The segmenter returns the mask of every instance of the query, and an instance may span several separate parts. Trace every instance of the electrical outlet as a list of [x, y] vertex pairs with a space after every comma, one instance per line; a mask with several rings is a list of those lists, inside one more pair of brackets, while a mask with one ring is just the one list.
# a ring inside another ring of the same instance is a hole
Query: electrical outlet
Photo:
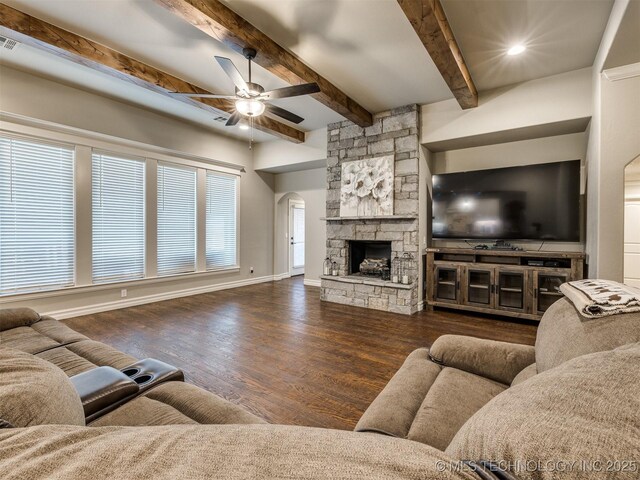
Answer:
[[128, 289], [121, 289], [121, 298], [126, 298], [128, 293], [127, 290]]
[[253, 274], [254, 272], [254, 268], [252, 265], [250, 268], [250, 273]]

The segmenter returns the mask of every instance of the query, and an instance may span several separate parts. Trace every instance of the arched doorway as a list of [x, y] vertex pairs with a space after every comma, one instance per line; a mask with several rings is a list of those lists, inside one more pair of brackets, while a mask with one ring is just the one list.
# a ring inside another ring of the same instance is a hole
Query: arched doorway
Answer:
[[638, 156], [625, 167], [624, 178], [625, 176], [624, 189], [624, 261], [623, 265], [624, 269], [624, 283], [630, 285], [640, 288], [640, 156]]

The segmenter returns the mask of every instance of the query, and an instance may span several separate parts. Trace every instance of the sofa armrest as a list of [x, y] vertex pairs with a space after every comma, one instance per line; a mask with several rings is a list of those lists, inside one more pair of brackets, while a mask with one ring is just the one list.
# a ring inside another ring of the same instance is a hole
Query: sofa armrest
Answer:
[[478, 375], [509, 385], [520, 371], [535, 362], [535, 350], [533, 346], [488, 340], [458, 335], [442, 335], [434, 343], [430, 349], [430, 359], [436, 363]]

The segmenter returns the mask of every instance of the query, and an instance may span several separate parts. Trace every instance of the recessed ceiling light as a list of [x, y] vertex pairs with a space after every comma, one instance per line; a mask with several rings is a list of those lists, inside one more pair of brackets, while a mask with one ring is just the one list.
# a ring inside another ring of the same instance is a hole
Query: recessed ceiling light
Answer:
[[239, 127], [240, 130], [249, 130], [250, 127], [249, 126], [244, 124], [240, 124]]
[[521, 44], [517, 44], [513, 46], [508, 49], [507, 54], [511, 56], [517, 55], [523, 53], [526, 49], [527, 48], [523, 45]]

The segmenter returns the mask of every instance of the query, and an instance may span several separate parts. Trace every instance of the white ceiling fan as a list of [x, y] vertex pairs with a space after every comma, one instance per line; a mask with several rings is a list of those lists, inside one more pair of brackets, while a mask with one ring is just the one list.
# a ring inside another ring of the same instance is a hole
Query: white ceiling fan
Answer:
[[218, 63], [235, 85], [235, 95], [205, 94], [174, 92], [178, 95], [197, 98], [218, 98], [234, 100], [236, 109], [231, 115], [226, 123], [226, 126], [235, 126], [243, 116], [254, 118], [262, 115], [265, 111], [295, 124], [301, 123], [305, 119], [289, 111], [269, 103], [271, 100], [306, 95], [321, 92], [316, 82], [280, 88], [266, 92], [262, 86], [252, 82], [251, 73], [251, 62], [257, 56], [257, 51], [252, 48], [243, 48], [243, 54], [249, 63], [248, 80], [246, 82], [232, 61], [227, 57], [214, 56]]

